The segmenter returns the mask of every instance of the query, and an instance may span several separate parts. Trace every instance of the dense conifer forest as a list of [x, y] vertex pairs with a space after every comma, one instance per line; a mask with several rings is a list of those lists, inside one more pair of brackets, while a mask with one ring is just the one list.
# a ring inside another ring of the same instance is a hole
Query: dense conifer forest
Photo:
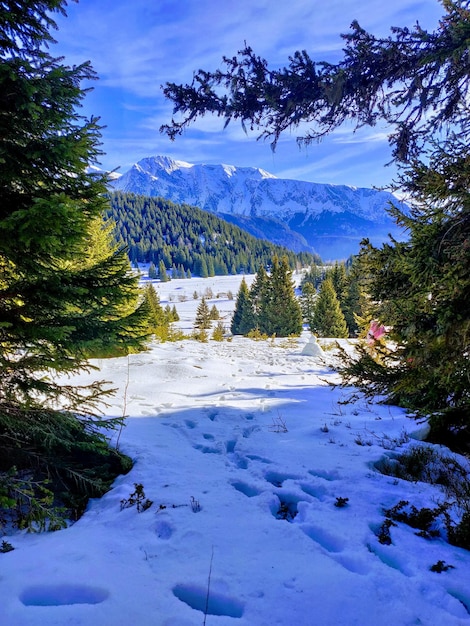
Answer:
[[290, 250], [253, 237], [238, 227], [231, 224], [208, 212], [185, 204], [179, 205], [164, 199], [119, 192], [110, 193], [110, 205], [109, 216], [116, 224], [118, 240], [127, 247], [131, 262], [142, 262], [153, 263], [158, 269], [163, 261], [166, 270], [172, 269], [172, 276], [183, 277], [193, 274], [203, 277], [207, 276], [243, 273], [255, 273], [261, 265], [268, 266], [274, 256], [282, 257], [286, 256], [291, 267], [312, 265], [320, 262], [320, 257], [304, 252], [296, 254]]

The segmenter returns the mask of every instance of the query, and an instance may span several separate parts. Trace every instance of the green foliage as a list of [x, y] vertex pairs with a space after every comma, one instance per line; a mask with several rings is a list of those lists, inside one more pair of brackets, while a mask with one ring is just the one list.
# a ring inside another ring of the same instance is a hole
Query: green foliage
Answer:
[[168, 280], [166, 269], [173, 268], [173, 278], [189, 274], [204, 277], [216, 275], [227, 275], [230, 267], [232, 273], [254, 273], [259, 265], [268, 265], [273, 256], [287, 256], [292, 267], [297, 263], [303, 266], [312, 264], [319, 259], [313, 255], [305, 253], [296, 254], [287, 249], [256, 238], [239, 228], [206, 211], [187, 205], [178, 205], [164, 199], [116, 192], [110, 195], [110, 204], [109, 215], [116, 224], [116, 232], [118, 240], [127, 247], [131, 261], [152, 262], [159, 267], [160, 280]]
[[215, 341], [223, 341], [225, 333], [225, 329], [224, 325], [222, 321], [219, 321], [214, 327], [211, 338]]
[[320, 291], [316, 300], [310, 328], [315, 333], [321, 337], [328, 337], [343, 338], [348, 337], [348, 329], [332, 282], [330, 278], [326, 278], [321, 284]]
[[206, 301], [205, 297], [203, 296], [198, 306], [196, 311], [196, 315], [194, 325], [195, 329], [202, 330], [208, 330], [211, 326], [211, 316], [209, 308]]
[[15, 549], [12, 545], [12, 544], [7, 541], [3, 540], [0, 546], [0, 553], [6, 553], [14, 550]]
[[156, 338], [163, 342], [169, 340], [172, 334], [171, 323], [179, 318], [175, 307], [172, 308], [168, 305], [163, 309], [160, 303], [159, 295], [152, 284], [147, 284], [144, 290], [144, 302], [148, 311], [148, 326], [149, 332], [153, 334]]
[[315, 301], [317, 297], [317, 292], [311, 281], [303, 281], [301, 289], [301, 294], [299, 300], [302, 313], [304, 321], [312, 328], [313, 321], [315, 308]]
[[[108, 490], [116, 475], [127, 472], [132, 466], [132, 461], [109, 447], [103, 429], [115, 429], [119, 427], [121, 420], [101, 420], [90, 415], [77, 418], [76, 413], [47, 409], [39, 405], [28, 408], [3, 403], [0, 410], [0, 521], [33, 531], [42, 530], [55, 530], [63, 526], [63, 518], [78, 519], [82, 513], [89, 497], [99, 497]], [[99, 393], [99, 388], [88, 389], [93, 402], [93, 394]]]
[[253, 336], [252, 331], [257, 330], [260, 335], [284, 337], [300, 334], [302, 329], [302, 312], [299, 303], [296, 299], [292, 280], [292, 271], [289, 266], [287, 256], [280, 260], [275, 256], [272, 261], [270, 276], [261, 266], [249, 291], [244, 279], [243, 279], [237, 296], [237, 300], [231, 327], [232, 333]]
[[256, 321], [261, 332], [279, 337], [286, 337], [292, 335], [300, 335], [302, 328], [302, 314], [300, 305], [295, 295], [292, 277], [292, 271], [289, 266], [287, 256], [280, 259], [273, 257], [270, 275], [264, 287], [259, 305], [259, 310]]
[[243, 277], [237, 295], [234, 312], [231, 323], [231, 330], [232, 334], [237, 335], [247, 335], [254, 326], [254, 315], [250, 298], [250, 291], [244, 278]]
[[270, 338], [269, 337], [266, 333], [262, 333], [259, 329], [260, 328], [255, 328], [251, 330], [250, 330], [246, 336], [250, 339], [254, 340], [255, 341], [265, 341]]
[[191, 338], [202, 343], [207, 343], [209, 338], [209, 337], [208, 333], [206, 329], [199, 329], [195, 328], [192, 333]]
[[215, 304], [214, 304], [210, 310], [209, 315], [210, 319], [214, 321], [215, 321], [219, 320], [220, 316], [219, 312]]
[[453, 525], [449, 520], [447, 526], [447, 531], [449, 542], [453, 545], [469, 550], [470, 550], [470, 512], [466, 511], [463, 515], [459, 523]]
[[54, 27], [53, 13], [64, 12], [65, 1], [35, 2], [5, 2], [0, 6], [0, 204], [2, 208], [0, 219], [0, 516], [8, 523], [31, 530], [57, 529], [63, 525], [63, 516], [78, 517], [89, 498], [102, 495], [116, 475], [130, 469], [130, 460], [110, 449], [103, 430], [119, 427], [117, 420], [101, 420], [96, 414], [97, 404], [107, 396], [100, 383], [82, 388], [59, 383], [57, 373], [73, 374], [89, 368], [87, 357], [114, 350], [124, 354], [144, 347], [147, 331], [145, 306], [139, 306], [138, 282], [124, 250], [114, 243], [113, 224], [102, 220], [108, 205], [105, 195], [107, 180], [87, 171], [100, 155], [100, 129], [96, 118], [87, 119], [78, 114], [85, 92], [80, 85], [96, 77], [88, 62], [71, 68], [49, 54], [46, 44], [52, 41], [49, 30]]
[[402, 522], [415, 529], [421, 530], [416, 534], [428, 539], [440, 536], [440, 530], [436, 527], [438, 518], [447, 510], [448, 506], [447, 504], [440, 505], [432, 509], [425, 507], [419, 509], [407, 501], [402, 500], [390, 509], [384, 511], [386, 517], [398, 522]]
[[390, 530], [390, 528], [397, 525], [390, 519], [385, 519], [379, 528], [376, 534], [379, 542], [383, 545], [392, 545], [392, 540]]
[[164, 261], [161, 259], [159, 263], [158, 275], [162, 283], [163, 282], [168, 282], [170, 279], [167, 272]]
[[[467, 0], [443, 0], [444, 15], [435, 32], [427, 32], [416, 23], [404, 28], [394, 26], [389, 37], [374, 37], [353, 20], [350, 32], [341, 36], [344, 42], [344, 56], [336, 63], [313, 60], [305, 50], [292, 53], [286, 67], [276, 69], [247, 46], [236, 55], [232, 52], [222, 58], [223, 68], [212, 72], [203, 68], [193, 73], [192, 84], [166, 83], [164, 95], [173, 102], [174, 113], [181, 116], [160, 128], [173, 140], [198, 118], [210, 113], [223, 118], [226, 126], [233, 120], [239, 120], [243, 128], [260, 129], [259, 138], [269, 139], [274, 150], [282, 133], [289, 132], [295, 135], [299, 144], [311, 144], [347, 122], [360, 126], [374, 126], [381, 118], [397, 128], [390, 138], [396, 161], [408, 161], [418, 154], [427, 136], [465, 115], [465, 99], [468, 76], [467, 61], [470, 15]], [[302, 137], [297, 130], [299, 126], [309, 129]]]

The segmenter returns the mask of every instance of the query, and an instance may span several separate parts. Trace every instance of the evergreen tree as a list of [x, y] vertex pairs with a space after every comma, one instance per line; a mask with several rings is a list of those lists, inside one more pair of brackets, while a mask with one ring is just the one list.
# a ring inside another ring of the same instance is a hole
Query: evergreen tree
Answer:
[[330, 278], [326, 278], [321, 284], [319, 293], [316, 302], [310, 329], [320, 337], [343, 338], [348, 337], [348, 331], [333, 284]]
[[197, 308], [195, 320], [194, 327], [199, 330], [206, 330], [210, 328], [211, 324], [210, 311], [206, 301], [205, 297], [203, 296]]
[[236, 301], [235, 308], [231, 324], [231, 332], [235, 335], [247, 335], [256, 325], [252, 305], [252, 298], [244, 277], [241, 282]]
[[264, 267], [261, 265], [257, 272], [254, 280], [251, 286], [250, 295], [251, 306], [254, 318], [254, 328], [259, 328], [259, 320], [263, 303], [267, 296], [269, 285], [269, 279], [266, 271]]
[[310, 328], [312, 327], [312, 323], [315, 307], [315, 302], [317, 295], [316, 290], [311, 282], [308, 281], [303, 283], [301, 296], [300, 297], [300, 304], [302, 312], [303, 318]]
[[213, 330], [211, 338], [215, 341], [223, 341], [225, 332], [225, 328], [223, 322], [219, 320], [215, 326]]
[[129, 466], [128, 460], [109, 448], [102, 427], [117, 427], [116, 421], [101, 420], [92, 412], [105, 393], [99, 383], [84, 389], [58, 383], [53, 372], [77, 373], [87, 366], [87, 355], [113, 345], [124, 351], [141, 348], [146, 337], [146, 305], [138, 306], [138, 285], [125, 252], [110, 242], [110, 227], [102, 225], [102, 217], [107, 207], [105, 179], [89, 174], [87, 168], [99, 155], [100, 130], [96, 119], [86, 120], [76, 112], [85, 94], [79, 84], [95, 77], [88, 63], [70, 68], [47, 52], [54, 12], [63, 12], [64, 3], [59, 0], [19, 3], [7, 0], [0, 5], [0, 203], [2, 207], [0, 222], [0, 505], [13, 503], [8, 519], [22, 526], [60, 524], [51, 507], [51, 489], [72, 494], [77, 515], [90, 495], [101, 495], [118, 472]]
[[325, 276], [325, 271], [321, 268], [316, 265], [314, 265], [306, 272], [302, 279], [301, 283], [301, 287], [302, 291], [305, 284], [310, 283], [314, 288], [316, 292]]
[[261, 299], [258, 320], [259, 330], [263, 333], [280, 337], [300, 334], [302, 330], [302, 314], [299, 302], [295, 296], [294, 287], [292, 279], [292, 271], [289, 266], [287, 258], [283, 257], [280, 262], [277, 257], [273, 257], [271, 273]]
[[161, 306], [159, 296], [155, 288], [151, 283], [145, 286], [144, 295], [144, 299], [147, 305], [149, 312], [149, 331], [162, 341], [166, 341], [168, 339], [170, 330], [170, 324], [173, 320], [174, 322], [172, 313]]
[[367, 298], [361, 285], [361, 280], [359, 264], [354, 260], [347, 274], [347, 278], [346, 287], [340, 305], [347, 324], [350, 338], [359, 335], [361, 321], [367, 314]]
[[168, 282], [169, 278], [167, 272], [164, 261], [160, 259], [158, 273], [161, 282]]
[[197, 273], [199, 273], [199, 276], [203, 278], [207, 278], [209, 275], [208, 269], [206, 261], [204, 257], [202, 257], [199, 264]]
[[218, 320], [219, 320], [220, 316], [219, 312], [215, 304], [214, 304], [211, 309], [210, 312], [210, 319], [215, 321]]
[[340, 304], [342, 303], [344, 298], [347, 285], [347, 277], [346, 268], [344, 263], [339, 263], [336, 261], [332, 269], [327, 272], [327, 275], [331, 280]]
[[149, 265], [148, 276], [151, 279], [156, 279], [158, 275], [157, 272], [155, 265], [152, 261]]

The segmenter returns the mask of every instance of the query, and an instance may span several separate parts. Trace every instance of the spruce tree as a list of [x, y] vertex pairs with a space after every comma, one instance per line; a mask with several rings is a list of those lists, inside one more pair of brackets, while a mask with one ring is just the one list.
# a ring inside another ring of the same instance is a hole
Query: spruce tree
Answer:
[[51, 489], [62, 494], [62, 500], [72, 493], [67, 502], [79, 514], [88, 496], [102, 494], [114, 476], [128, 466], [128, 460], [109, 448], [102, 427], [117, 427], [116, 421], [97, 418], [96, 402], [106, 393], [98, 382], [84, 389], [57, 382], [56, 372], [76, 373], [87, 367], [88, 354], [113, 346], [124, 352], [142, 347], [146, 336], [146, 306], [138, 306], [139, 290], [125, 251], [110, 243], [110, 226], [103, 226], [102, 217], [107, 208], [106, 179], [88, 173], [88, 166], [99, 158], [100, 127], [96, 118], [88, 120], [76, 113], [85, 94], [79, 84], [95, 77], [89, 63], [70, 68], [47, 52], [54, 12], [64, 12], [65, 1], [56, 0], [20, 3], [7, 0], [0, 5], [0, 98], [0, 306], [0, 506], [13, 502], [8, 518], [19, 525], [45, 527], [48, 520], [57, 520], [52, 507]]
[[311, 282], [308, 281], [303, 283], [301, 296], [300, 297], [300, 304], [303, 318], [310, 328], [312, 327], [312, 323], [315, 307], [315, 302], [317, 295], [316, 290]]
[[285, 256], [280, 260], [275, 256], [272, 261], [271, 273], [261, 299], [258, 321], [260, 332], [281, 337], [300, 334], [302, 330], [302, 314], [300, 305], [295, 295], [292, 277], [292, 271]]
[[214, 321], [216, 321], [220, 319], [220, 314], [215, 304], [211, 307], [210, 312], [210, 319]]
[[319, 293], [316, 302], [311, 327], [312, 332], [316, 333], [319, 337], [342, 338], [348, 337], [348, 331], [333, 284], [330, 278], [326, 278], [321, 284]]
[[253, 322], [254, 324], [253, 328], [260, 328], [260, 318], [262, 311], [263, 302], [268, 298], [269, 278], [265, 269], [264, 266], [260, 266], [250, 289], [250, 298], [251, 306], [254, 318]]
[[167, 272], [164, 261], [160, 259], [159, 264], [158, 274], [161, 282], [168, 282], [169, 278]]
[[231, 332], [235, 335], [246, 335], [255, 328], [255, 319], [252, 306], [252, 301], [250, 294], [245, 278], [243, 278], [238, 292], [231, 324]]
[[174, 322], [172, 312], [166, 309], [161, 306], [159, 296], [155, 288], [152, 284], [148, 284], [145, 288], [144, 293], [144, 299], [147, 305], [149, 312], [149, 331], [162, 341], [166, 341], [168, 339], [170, 328], [170, 324], [173, 320]]
[[194, 327], [199, 330], [206, 330], [210, 328], [211, 322], [210, 311], [206, 301], [205, 297], [203, 296], [197, 308], [195, 320]]

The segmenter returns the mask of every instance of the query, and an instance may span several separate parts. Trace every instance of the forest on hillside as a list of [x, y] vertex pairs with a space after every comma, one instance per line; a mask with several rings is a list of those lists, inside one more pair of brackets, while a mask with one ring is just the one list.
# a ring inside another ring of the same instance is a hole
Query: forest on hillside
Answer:
[[116, 232], [119, 243], [125, 245], [132, 263], [152, 263], [159, 267], [163, 264], [167, 270], [172, 269], [175, 276], [186, 276], [192, 274], [204, 277], [208, 276], [244, 273], [255, 273], [260, 266], [268, 266], [274, 256], [287, 257], [291, 268], [316, 264], [321, 262], [320, 257], [305, 252], [297, 253], [253, 236], [213, 214], [186, 204], [180, 205], [162, 198], [144, 196], [120, 192], [110, 193], [110, 207], [107, 215], [116, 223]]

